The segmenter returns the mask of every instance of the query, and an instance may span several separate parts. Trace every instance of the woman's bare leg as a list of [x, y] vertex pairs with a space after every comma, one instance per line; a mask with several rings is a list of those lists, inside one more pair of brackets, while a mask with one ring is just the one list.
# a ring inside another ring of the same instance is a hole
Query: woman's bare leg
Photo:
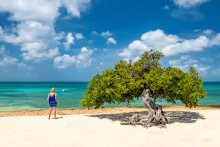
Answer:
[[48, 118], [49, 120], [51, 115], [52, 109], [52, 107], [49, 107], [49, 111]]
[[56, 120], [56, 107], [53, 107], [54, 111], [54, 117]]

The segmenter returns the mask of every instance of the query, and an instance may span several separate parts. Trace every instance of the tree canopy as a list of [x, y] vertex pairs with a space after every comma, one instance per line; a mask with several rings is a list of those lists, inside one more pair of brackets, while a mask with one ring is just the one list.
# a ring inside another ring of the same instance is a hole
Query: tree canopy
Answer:
[[116, 63], [113, 69], [106, 69], [102, 74], [98, 74], [94, 76], [87, 86], [87, 90], [84, 95], [84, 98], [81, 99], [81, 105], [88, 108], [92, 107], [99, 108], [103, 106], [105, 102], [108, 103], [115, 103], [119, 104], [125, 102], [129, 103], [136, 99], [140, 97], [144, 89], [150, 89], [152, 96], [154, 100], [160, 99], [164, 99], [168, 102], [174, 103], [179, 100], [188, 107], [194, 107], [198, 105], [199, 100], [204, 98], [206, 95], [206, 93], [202, 86], [203, 85], [203, 81], [199, 74], [194, 67], [190, 67], [189, 72], [184, 72], [178, 68], [170, 67], [164, 68], [158, 63], [163, 55], [160, 51], [151, 50], [145, 52], [139, 60], [135, 62], [129, 61], [120, 61]]

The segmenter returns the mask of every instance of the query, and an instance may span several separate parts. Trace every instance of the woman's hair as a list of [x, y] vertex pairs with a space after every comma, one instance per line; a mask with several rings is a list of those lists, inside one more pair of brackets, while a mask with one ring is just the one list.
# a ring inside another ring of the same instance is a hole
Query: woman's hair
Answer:
[[55, 88], [51, 88], [50, 92], [56, 92], [56, 89]]

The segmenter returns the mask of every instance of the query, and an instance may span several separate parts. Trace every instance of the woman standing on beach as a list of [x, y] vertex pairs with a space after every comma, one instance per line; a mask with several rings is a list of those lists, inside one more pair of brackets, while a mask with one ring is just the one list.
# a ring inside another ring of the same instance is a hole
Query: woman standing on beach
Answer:
[[47, 100], [49, 104], [49, 114], [48, 119], [50, 119], [51, 113], [53, 109], [54, 112], [54, 117], [56, 120], [56, 107], [58, 102], [58, 98], [56, 93], [56, 89], [55, 88], [51, 88], [50, 93], [48, 95]]

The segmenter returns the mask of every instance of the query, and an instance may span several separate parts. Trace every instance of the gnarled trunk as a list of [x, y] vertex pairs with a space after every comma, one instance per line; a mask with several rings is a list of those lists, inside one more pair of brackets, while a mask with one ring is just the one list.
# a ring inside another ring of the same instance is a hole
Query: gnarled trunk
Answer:
[[154, 103], [153, 99], [152, 101], [151, 93], [149, 89], [145, 89], [142, 94], [141, 97], [145, 107], [148, 109], [148, 113], [149, 113], [147, 117], [148, 121], [148, 123], [162, 124], [164, 125], [168, 122], [162, 110], [162, 106]]
[[145, 89], [141, 95], [142, 101], [146, 109], [147, 107], [148, 111], [148, 115], [144, 115], [136, 114], [129, 118], [129, 122], [125, 123], [120, 123], [123, 125], [129, 124], [132, 125], [141, 125], [145, 127], [148, 127], [154, 125], [160, 125], [164, 127], [168, 121], [164, 114], [162, 110], [162, 106], [154, 103], [154, 102], [152, 98], [151, 93], [149, 89]]

